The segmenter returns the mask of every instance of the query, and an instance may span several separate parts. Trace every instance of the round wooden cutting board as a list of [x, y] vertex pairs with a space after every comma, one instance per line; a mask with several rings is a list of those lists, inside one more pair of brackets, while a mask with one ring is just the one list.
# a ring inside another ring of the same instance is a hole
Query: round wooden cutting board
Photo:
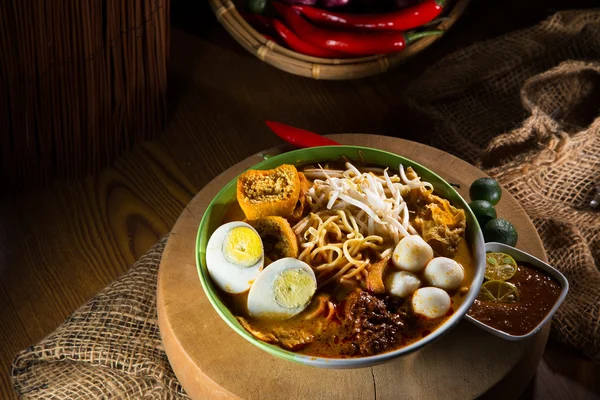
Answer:
[[[247, 342], [222, 321], [205, 296], [197, 273], [194, 250], [198, 226], [208, 204], [224, 185], [246, 169], [262, 160], [261, 155], [255, 155], [235, 165], [220, 175], [198, 193], [188, 205], [173, 228], [162, 258], [158, 277], [157, 302], [160, 331], [165, 350], [174, 371], [187, 393], [193, 399], [233, 398], [252, 399], [392, 399], [400, 398], [423, 399], [466, 399], [480, 396], [514, 398], [520, 394], [535, 372], [545, 346], [549, 331], [549, 324], [528, 341], [509, 342], [487, 333], [464, 320], [439, 340], [414, 353], [375, 367], [347, 370], [332, 370], [305, 366], [276, 358]], [[459, 192], [467, 200], [470, 182], [486, 175], [470, 164], [434, 148], [400, 139], [371, 135], [330, 135], [330, 137], [344, 144], [367, 146], [393, 152], [411, 159], [429, 168], [450, 182], [460, 184]], [[546, 256], [541, 242], [533, 225], [522, 208], [506, 191], [497, 207], [498, 215], [512, 221], [519, 233], [519, 248], [546, 261]], [[282, 148], [267, 150], [266, 154], [278, 154]]]

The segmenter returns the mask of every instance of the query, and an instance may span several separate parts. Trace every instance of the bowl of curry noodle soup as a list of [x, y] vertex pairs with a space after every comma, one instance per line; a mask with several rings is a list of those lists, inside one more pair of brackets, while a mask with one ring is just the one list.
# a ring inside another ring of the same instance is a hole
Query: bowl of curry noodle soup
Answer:
[[485, 272], [485, 246], [480, 227], [465, 201], [454, 188], [434, 172], [402, 156], [370, 148], [354, 146], [324, 146], [293, 151], [269, 158], [249, 169], [227, 184], [210, 203], [199, 225], [196, 247], [197, 268], [202, 286], [213, 308], [231, 328], [249, 342], [274, 356], [297, 363], [326, 368], [356, 368], [376, 365], [410, 353], [441, 337], [462, 319], [477, 297]]

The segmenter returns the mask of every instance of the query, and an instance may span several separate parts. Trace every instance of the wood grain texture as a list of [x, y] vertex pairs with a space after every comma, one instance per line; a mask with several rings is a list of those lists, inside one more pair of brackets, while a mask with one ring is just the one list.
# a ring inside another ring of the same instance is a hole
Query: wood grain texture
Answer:
[[[158, 140], [138, 146], [118, 159], [108, 170], [77, 182], [56, 182], [51, 189], [11, 193], [0, 187], [0, 366], [0, 398], [14, 398], [10, 375], [10, 364], [16, 352], [38, 341], [51, 332], [76, 308], [121, 274], [160, 237], [169, 231], [187, 204], [199, 190], [221, 172], [252, 154], [281, 143], [264, 125], [264, 119], [277, 120], [319, 132], [370, 132], [401, 137], [427, 143], [427, 123], [404, 108], [403, 89], [429, 64], [438, 58], [474, 41], [500, 35], [510, 30], [536, 23], [558, 8], [593, 7], [595, 0], [576, 0], [569, 2], [549, 0], [491, 2], [473, 1], [464, 16], [441, 41], [415, 59], [385, 75], [352, 82], [319, 82], [290, 75], [264, 64], [240, 47], [216, 21], [207, 2], [178, 0], [172, 2], [177, 30], [173, 30], [169, 83], [169, 126]], [[600, 368], [563, 348], [552, 348], [544, 354], [544, 361], [525, 394], [528, 398], [557, 399], [590, 398], [600, 393]], [[6, 106], [6, 99], [0, 95], [0, 106]], [[61, 13], [51, 7], [50, 12]]]
[[18, 187], [33, 185], [44, 187], [55, 177], [70, 179], [83, 177], [91, 172], [97, 172], [114, 160], [120, 151], [131, 149], [132, 145], [142, 139], [155, 138], [166, 124], [166, 82], [169, 39], [167, 34], [169, 25], [169, 0], [139, 0], [120, 3], [101, 0], [78, 2], [57, 0], [48, 5], [43, 1], [7, 1], [0, 3], [0, 131], [0, 178], [5, 186]]
[[[397, 397], [399, 389], [409, 398], [422, 399], [440, 398], [457, 399], [472, 398], [483, 395], [489, 398], [488, 389], [496, 387], [492, 395], [512, 399], [523, 391], [536, 369], [544, 348], [550, 327], [546, 327], [530, 340], [519, 342], [508, 342], [493, 336], [464, 321], [441, 339], [412, 354], [375, 367], [340, 371], [303, 366], [271, 356], [249, 343], [232, 330], [217, 314], [205, 295], [198, 278], [194, 251], [198, 227], [206, 207], [221, 188], [240, 173], [260, 161], [261, 156], [252, 156], [230, 168], [201, 190], [188, 205], [173, 228], [160, 265], [157, 293], [157, 307], [162, 340], [173, 369], [187, 393], [194, 399], [231, 398], [259, 399], [274, 393], [281, 398], [299, 399], [362, 398], [392, 399]], [[405, 140], [372, 135], [332, 135], [333, 139], [344, 144], [369, 146], [393, 152], [413, 160], [436, 172], [449, 181], [460, 185], [459, 192], [467, 199], [470, 182], [486, 175], [462, 160], [433, 148]], [[511, 215], [520, 234], [518, 247], [542, 259], [547, 258], [535, 228], [515, 199], [505, 192], [502, 201], [497, 207], [499, 215]], [[510, 384], [500, 384], [506, 375], [510, 376]], [[267, 154], [277, 154], [280, 149], [269, 149]], [[270, 371], [259, 375], [254, 371]]]

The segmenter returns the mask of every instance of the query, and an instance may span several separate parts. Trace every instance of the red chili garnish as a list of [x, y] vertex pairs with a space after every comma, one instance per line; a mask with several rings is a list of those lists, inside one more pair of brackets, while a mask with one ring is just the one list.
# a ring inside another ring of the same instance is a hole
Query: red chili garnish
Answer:
[[272, 2], [273, 5], [277, 10], [283, 16], [290, 27], [301, 39], [308, 43], [320, 48], [342, 52], [358, 56], [366, 56], [374, 54], [384, 54], [401, 51], [406, 48], [407, 44], [415, 40], [426, 36], [443, 34], [443, 31], [405, 32], [407, 33], [393, 32], [345, 32], [329, 30], [314, 26], [307, 21], [296, 11], [290, 7], [278, 2]]
[[303, 54], [315, 57], [328, 58], [342, 58], [347, 57], [349, 55], [338, 52], [317, 47], [305, 42], [300, 38], [279, 20], [274, 20], [273, 25], [280, 38], [293, 50]]
[[317, 8], [305, 5], [294, 5], [293, 8], [300, 11], [306, 18], [318, 24], [330, 26], [338, 28], [372, 30], [373, 31], [405, 31], [419, 27], [431, 21], [442, 13], [446, 0], [426, 0], [418, 4], [398, 11], [382, 14], [355, 14], [341, 13], [324, 9]]
[[[271, 121], [265, 121], [268, 127], [277, 135], [286, 141], [298, 147], [314, 147], [318, 146], [339, 145], [339, 143], [330, 139], [324, 137], [312, 132], [290, 126], [282, 123]], [[335, 308], [343, 314], [343, 307], [337, 307]], [[343, 319], [343, 316], [339, 319]]]

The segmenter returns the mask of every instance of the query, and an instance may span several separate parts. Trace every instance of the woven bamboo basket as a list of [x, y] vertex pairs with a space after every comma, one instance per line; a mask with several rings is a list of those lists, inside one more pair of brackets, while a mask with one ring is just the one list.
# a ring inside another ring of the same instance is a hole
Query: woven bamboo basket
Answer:
[[131, 148], [134, 143], [155, 136], [166, 123], [167, 58], [169, 51], [169, 0], [135, 0], [117, 1], [95, 0], [25, 0], [0, 0], [0, 177], [3, 187], [47, 186], [54, 178], [75, 179], [97, 171], [110, 163], [121, 153]]
[[[315, 79], [332, 80], [344, 80], [361, 78], [386, 72], [391, 68], [398, 65], [419, 53], [440, 39], [442, 35], [425, 37], [413, 43], [401, 52], [385, 55], [376, 55], [367, 57], [347, 59], [327, 59], [308, 56], [285, 48], [266, 38], [247, 23], [239, 13], [234, 3], [230, 0], [208, 0], [218, 20], [238, 43], [261, 60], [275, 67], [293, 74]], [[445, 31], [449, 30], [464, 12], [470, 0], [456, 0], [451, 2], [449, 12], [447, 11], [446, 18], [436, 26], [431, 28]]]

